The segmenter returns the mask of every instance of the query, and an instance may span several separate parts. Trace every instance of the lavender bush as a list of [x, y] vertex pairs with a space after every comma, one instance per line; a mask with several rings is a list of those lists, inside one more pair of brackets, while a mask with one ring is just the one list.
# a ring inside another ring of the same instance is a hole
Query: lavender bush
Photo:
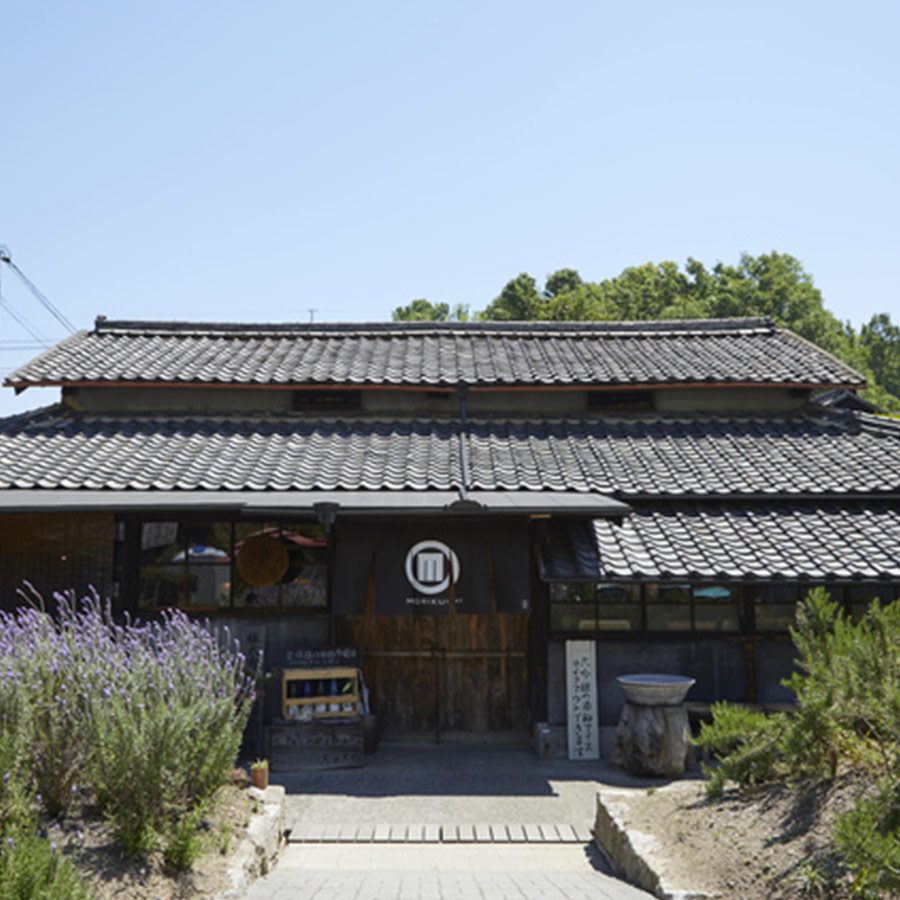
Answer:
[[89, 749], [86, 716], [89, 700], [82, 662], [85, 650], [68, 630], [57, 626], [51, 618], [36, 608], [22, 608], [14, 615], [0, 619], [0, 660], [6, 660], [8, 702], [15, 702], [26, 711], [20, 718], [19, 737], [26, 750], [26, 766], [48, 813], [53, 816], [64, 815], [72, 801], [72, 788], [85, 765]]
[[60, 855], [54, 845], [37, 835], [36, 803], [29, 788], [26, 768], [24, 708], [17, 687], [18, 679], [7, 669], [0, 691], [0, 898], [42, 898], [46, 900], [89, 900], [90, 894], [74, 866]]
[[[0, 841], [23, 823], [30, 821], [32, 804], [25, 788], [20, 772], [24, 758], [24, 729], [22, 725], [24, 713], [18, 694], [7, 684], [0, 691]], [[16, 680], [7, 676], [7, 682]]]
[[195, 623], [179, 612], [168, 613], [159, 622], [116, 624], [106, 603], [93, 594], [76, 606], [73, 597], [57, 595], [58, 611], [55, 619], [35, 608], [0, 615], [0, 702], [0, 716], [6, 702], [24, 710], [13, 729], [5, 727], [0, 717], [0, 752], [7, 738], [12, 746], [32, 746], [27, 765], [49, 812], [62, 813], [77, 788], [91, 791], [108, 816], [128, 855], [148, 850], [177, 833], [183, 841], [184, 820], [191, 821], [219, 787], [236, 756], [253, 697], [254, 672], [249, 672], [235, 641], [232, 646], [205, 623]]

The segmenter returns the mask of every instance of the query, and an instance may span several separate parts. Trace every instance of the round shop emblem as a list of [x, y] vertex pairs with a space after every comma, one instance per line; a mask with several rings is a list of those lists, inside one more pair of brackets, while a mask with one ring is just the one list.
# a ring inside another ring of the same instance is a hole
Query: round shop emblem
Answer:
[[425, 540], [413, 545], [406, 554], [405, 567], [406, 577], [415, 590], [426, 595], [434, 595], [447, 591], [452, 583], [458, 582], [460, 571], [460, 564], [456, 553], [448, 546], [442, 542], [434, 540]]

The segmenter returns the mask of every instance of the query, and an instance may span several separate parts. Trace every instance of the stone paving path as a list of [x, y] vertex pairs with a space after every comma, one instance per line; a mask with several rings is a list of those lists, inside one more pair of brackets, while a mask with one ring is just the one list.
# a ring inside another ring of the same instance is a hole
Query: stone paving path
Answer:
[[650, 900], [651, 895], [602, 872], [603, 864], [594, 848], [571, 845], [392, 845], [331, 843], [327, 844], [289, 844], [273, 874], [252, 884], [245, 900], [514, 900]]
[[293, 843], [350, 843], [435, 844], [477, 843], [586, 844], [593, 840], [592, 830], [588, 827], [563, 823], [517, 823], [411, 824], [366, 824], [346, 823], [342, 825], [305, 822], [290, 831], [289, 840]]
[[291, 840], [274, 872], [252, 885], [246, 900], [549, 900], [649, 900], [651, 895], [614, 878], [590, 839], [599, 784], [640, 783], [599, 763], [572, 763], [566, 760], [539, 760], [529, 747], [383, 744], [361, 769], [286, 773], [272, 772], [272, 780], [287, 788], [286, 811]]

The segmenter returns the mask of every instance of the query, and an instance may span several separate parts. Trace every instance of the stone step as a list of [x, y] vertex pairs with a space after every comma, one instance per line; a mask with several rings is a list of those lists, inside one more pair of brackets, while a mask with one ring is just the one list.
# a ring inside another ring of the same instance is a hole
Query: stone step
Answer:
[[527, 843], [554, 844], [585, 844], [594, 841], [591, 830], [588, 826], [565, 823], [460, 823], [438, 824], [431, 823], [406, 825], [384, 823], [372, 824], [340, 824], [302, 823], [288, 833], [288, 841], [292, 843]]

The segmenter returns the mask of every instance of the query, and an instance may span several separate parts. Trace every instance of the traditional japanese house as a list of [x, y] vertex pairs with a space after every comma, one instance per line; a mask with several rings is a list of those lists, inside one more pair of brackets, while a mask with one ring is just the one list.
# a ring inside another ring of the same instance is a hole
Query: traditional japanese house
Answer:
[[6, 378], [9, 387], [59, 386], [60, 403], [0, 421], [0, 583], [6, 607], [25, 578], [43, 592], [94, 585], [121, 609], [145, 615], [172, 605], [263, 635], [268, 666], [289, 665], [298, 649], [355, 646], [385, 735], [526, 735], [535, 722], [565, 723], [565, 640], [590, 640], [595, 648], [601, 725], [614, 725], [623, 701], [614, 677], [624, 672], [670, 672], [694, 676], [693, 700], [783, 701], [792, 652], [787, 632], [796, 600], [821, 583], [854, 614], [872, 597], [895, 600], [900, 569], [900, 421], [813, 403], [815, 391], [861, 389], [861, 376], [808, 342], [761, 319], [624, 323], [205, 324], [98, 320], [93, 330], [72, 336]]

